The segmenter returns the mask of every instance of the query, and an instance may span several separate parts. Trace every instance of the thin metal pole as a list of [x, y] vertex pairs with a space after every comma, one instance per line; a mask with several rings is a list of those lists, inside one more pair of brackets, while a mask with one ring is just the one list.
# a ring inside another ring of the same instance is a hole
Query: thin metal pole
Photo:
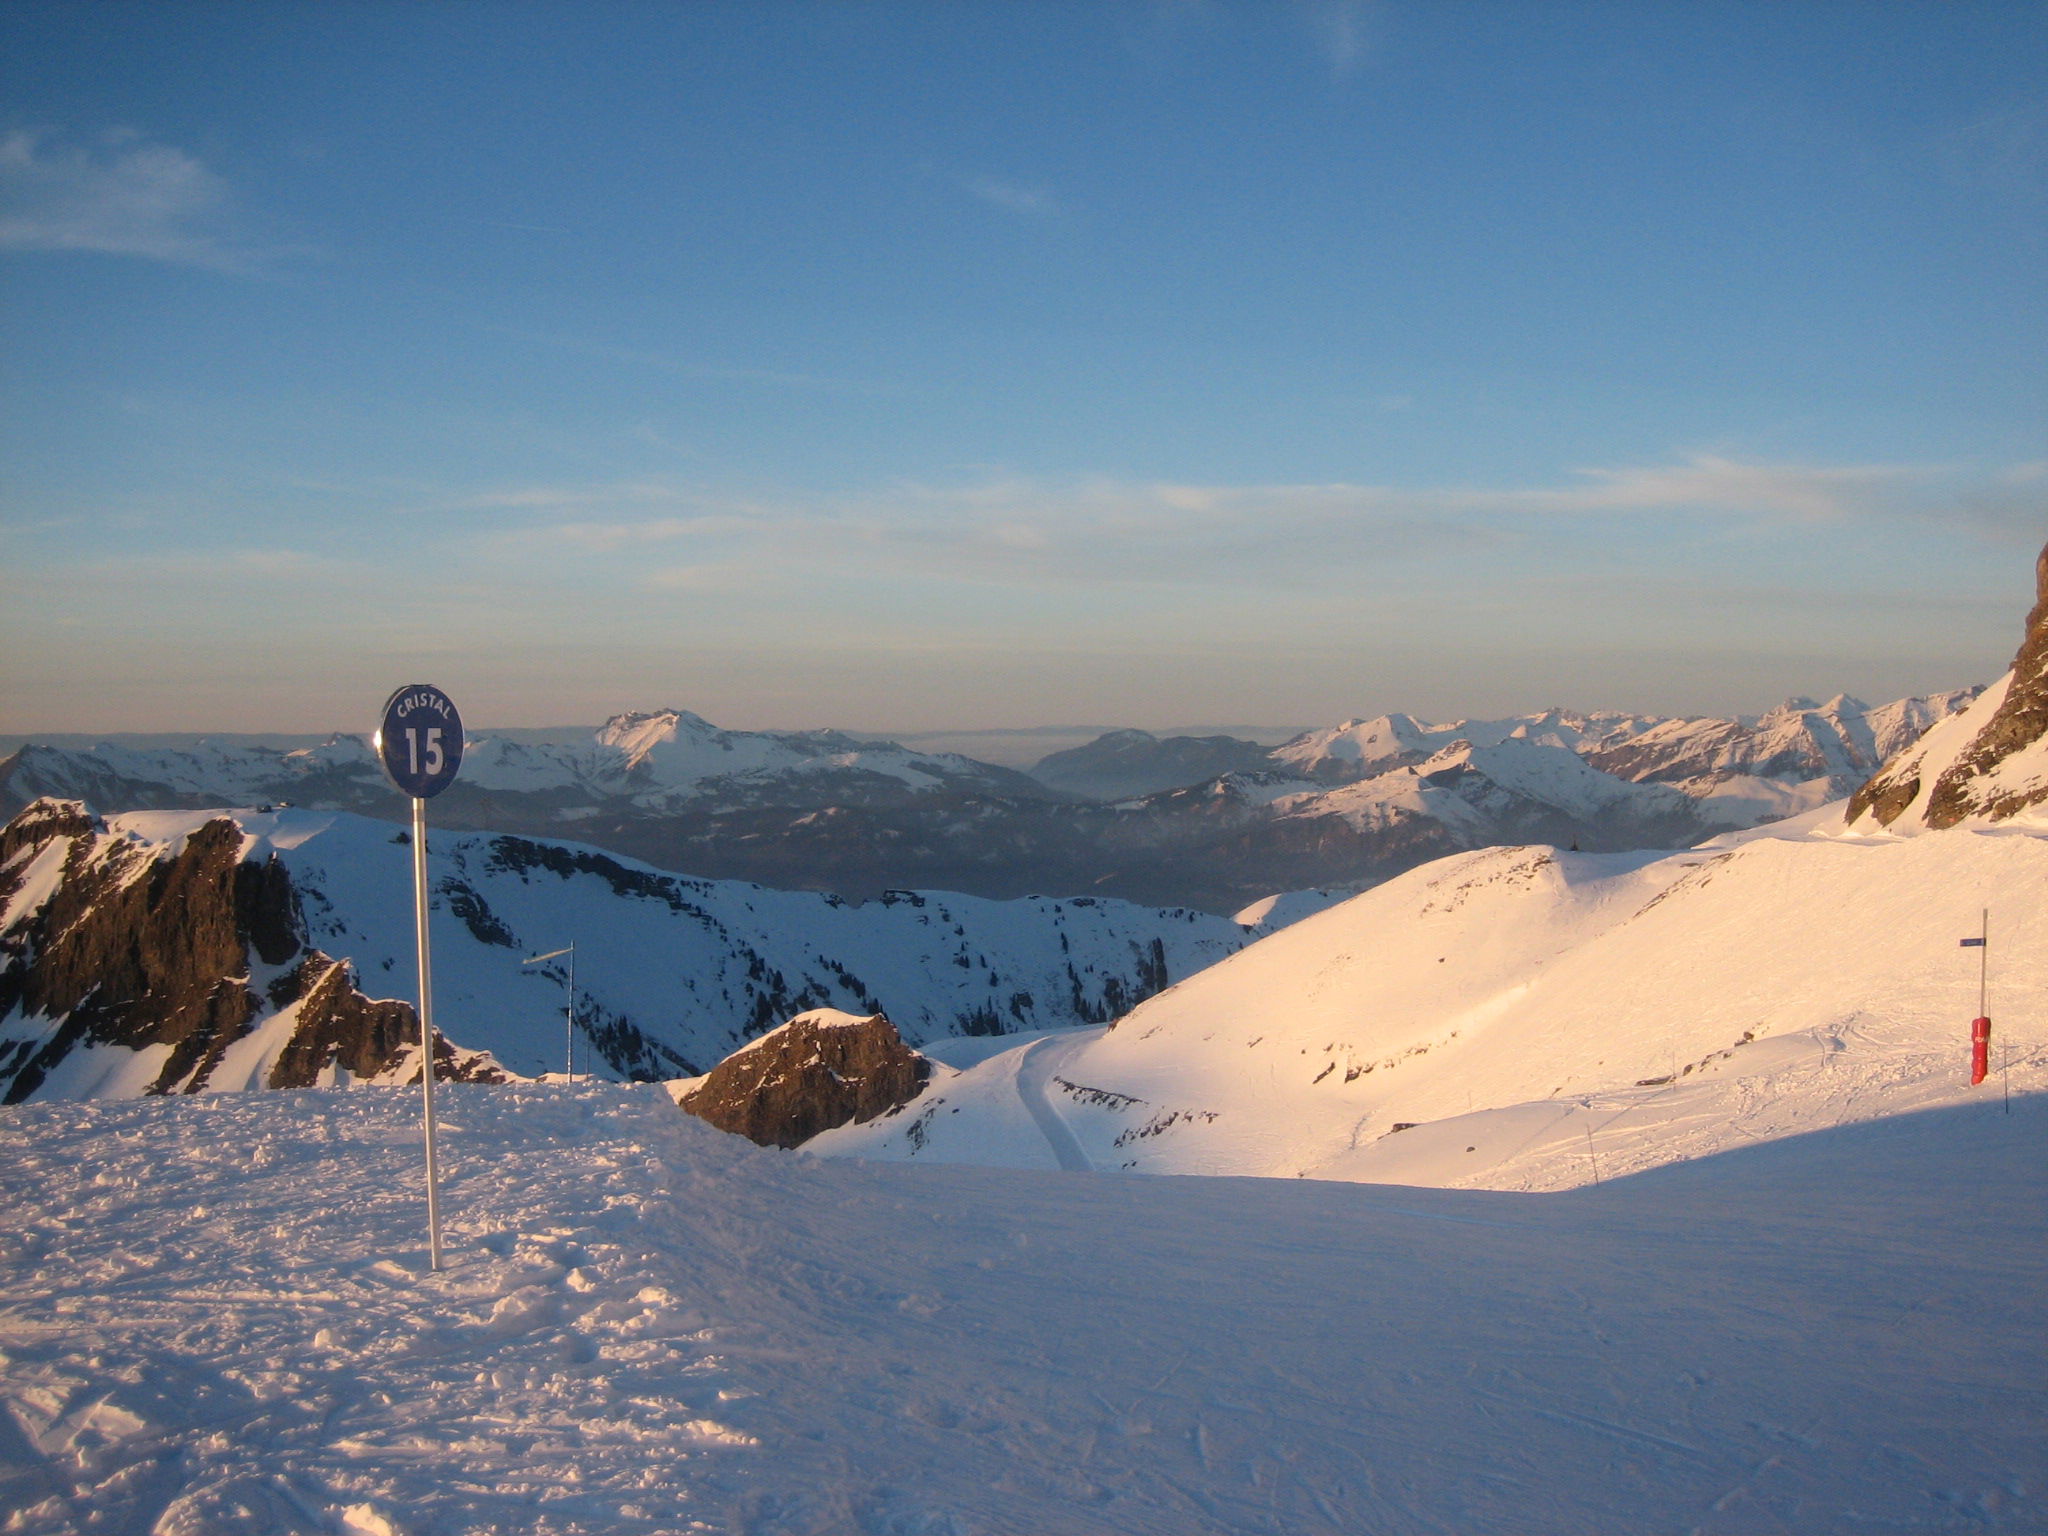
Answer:
[[[2001, 1033], [2000, 1046], [2001, 1061], [2002, 1113], [2010, 1115], [2010, 1040]], [[1988, 1016], [1986, 992], [1986, 975], [1988, 971], [1988, 908], [1984, 910], [1983, 944], [1980, 966], [1980, 1016]]]
[[1988, 1017], [1988, 907], [1982, 910], [1982, 925], [1980, 933], [1980, 1001], [1979, 1017]]
[[415, 895], [416, 941], [419, 987], [427, 1197], [431, 1269], [437, 1273], [442, 1267], [442, 1245], [437, 1193], [438, 1174], [433, 1093], [434, 1065], [428, 917], [428, 896], [424, 799], [412, 799], [412, 839]]
[[575, 1082], [574, 1061], [576, 993], [575, 946], [573, 940], [569, 948], [569, 992], [567, 1010], [567, 1044], [568, 1078], [571, 1083]]

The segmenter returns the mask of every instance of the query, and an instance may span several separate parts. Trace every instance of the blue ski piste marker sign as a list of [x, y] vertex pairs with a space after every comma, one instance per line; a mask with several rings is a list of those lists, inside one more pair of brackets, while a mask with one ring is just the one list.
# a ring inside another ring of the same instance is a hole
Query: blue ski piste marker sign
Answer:
[[428, 1217], [431, 1269], [442, 1268], [442, 1247], [437, 1192], [437, 1159], [433, 1097], [435, 1033], [432, 1020], [425, 801], [448, 787], [455, 777], [463, 755], [464, 737], [459, 711], [444, 692], [430, 684], [410, 684], [395, 691], [386, 702], [375, 744], [381, 764], [394, 786], [411, 799], [411, 848], [414, 883]]
[[386, 703], [377, 740], [380, 760], [388, 777], [402, 793], [416, 800], [429, 799], [448, 787], [455, 777], [463, 754], [464, 737], [459, 712], [445, 693], [430, 684], [413, 684], [396, 690]]

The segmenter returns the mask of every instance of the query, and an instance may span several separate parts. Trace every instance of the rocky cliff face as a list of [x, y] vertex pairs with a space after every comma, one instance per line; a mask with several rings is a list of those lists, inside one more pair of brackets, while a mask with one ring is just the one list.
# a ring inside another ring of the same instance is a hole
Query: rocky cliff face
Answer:
[[717, 1127], [764, 1145], [793, 1148], [830, 1128], [867, 1121], [907, 1103], [921, 1092], [932, 1070], [929, 1060], [906, 1046], [886, 1016], [878, 1013], [865, 1018], [824, 1008], [801, 1015], [730, 1056], [678, 1102], [680, 1107]]
[[1987, 691], [1970, 710], [1930, 731], [1921, 743], [1879, 772], [1851, 798], [1846, 821], [1905, 831], [1910, 826], [1941, 830], [1978, 817], [1996, 823], [2048, 802], [2048, 545], [2036, 561], [2036, 603], [2027, 618], [2024, 638], [2007, 677]]
[[[208, 821], [172, 844], [155, 844], [113, 833], [78, 802], [39, 800], [0, 831], [0, 1098], [15, 1103], [36, 1093], [73, 1056], [96, 1047], [120, 1047], [146, 1072], [145, 1093], [197, 1092], [213, 1084], [228, 1052], [266, 1026], [279, 1037], [262, 1081], [270, 1087], [308, 1086], [339, 1067], [361, 1078], [409, 1067], [416, 1080], [417, 1021], [409, 1003], [369, 1000], [354, 988], [347, 966], [306, 945], [298, 898], [289, 875], [274, 856], [259, 863], [243, 858], [244, 831], [227, 816]], [[437, 1051], [437, 1076], [501, 1077], [489, 1063], [455, 1051], [443, 1041]]]

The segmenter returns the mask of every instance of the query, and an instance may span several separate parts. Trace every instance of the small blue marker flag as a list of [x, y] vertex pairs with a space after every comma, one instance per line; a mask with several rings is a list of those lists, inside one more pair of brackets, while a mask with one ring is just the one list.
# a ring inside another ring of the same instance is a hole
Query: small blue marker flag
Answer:
[[1982, 936], [1974, 938], [1965, 938], [1960, 941], [1960, 947], [1985, 947], [1986, 941]]

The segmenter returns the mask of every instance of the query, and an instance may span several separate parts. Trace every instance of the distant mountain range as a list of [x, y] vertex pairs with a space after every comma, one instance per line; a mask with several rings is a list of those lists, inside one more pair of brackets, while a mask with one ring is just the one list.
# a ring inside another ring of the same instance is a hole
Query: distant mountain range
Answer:
[[[433, 804], [438, 825], [567, 836], [691, 874], [870, 898], [890, 888], [943, 888], [1002, 899], [1034, 894], [1100, 894], [1226, 913], [1273, 893], [1319, 887], [1356, 890], [1449, 851], [1536, 839], [1595, 850], [1677, 845], [1801, 812], [1854, 791], [1881, 763], [1977, 696], [1969, 689], [1871, 707], [1851, 698], [1795, 699], [1757, 719], [1565, 712], [1434, 724], [1396, 713], [1304, 733], [1275, 747], [1227, 735], [1161, 737], [1126, 729], [1045, 757], [1028, 772], [833, 731], [731, 732], [681, 709], [619, 715], [582, 743], [486, 736], [469, 743], [458, 781]], [[287, 804], [397, 818], [405, 804], [385, 781], [364, 736], [338, 734], [315, 746], [286, 749], [223, 740], [159, 747], [26, 745], [0, 763], [0, 809], [11, 813], [43, 795], [83, 801], [99, 812]]]

